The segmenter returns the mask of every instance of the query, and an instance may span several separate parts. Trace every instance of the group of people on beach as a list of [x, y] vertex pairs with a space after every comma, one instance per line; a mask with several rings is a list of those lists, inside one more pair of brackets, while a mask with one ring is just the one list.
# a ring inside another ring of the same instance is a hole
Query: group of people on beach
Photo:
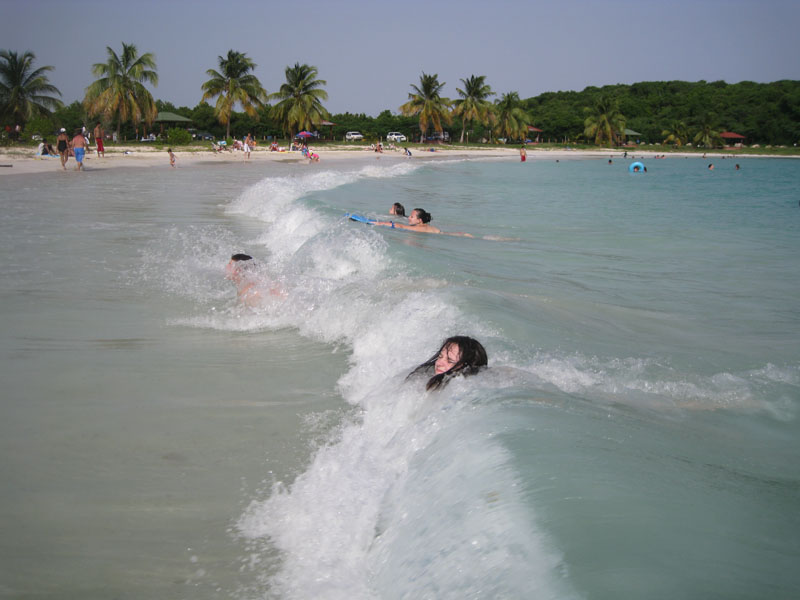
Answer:
[[[441, 345], [436, 353], [411, 371], [406, 379], [415, 379], [419, 377], [428, 377], [424, 388], [428, 391], [441, 389], [449, 383], [454, 377], [475, 375], [488, 365], [488, 355], [481, 343], [473, 338], [459, 335], [447, 338]], [[245, 305], [256, 306], [261, 299], [262, 283], [257, 276], [256, 264], [252, 256], [242, 253], [232, 255], [225, 269], [225, 277], [235, 285], [238, 299]], [[275, 286], [271, 286], [268, 291], [270, 295], [284, 297], [285, 293]]]
[[[86, 127], [76, 128], [71, 139], [66, 129], [61, 127], [56, 139], [56, 150], [44, 138], [37, 149], [37, 156], [54, 156], [58, 154], [60, 158], [62, 169], [64, 170], [71, 154], [77, 163], [76, 170], [81, 171], [84, 167], [83, 162], [90, 145]], [[97, 157], [105, 156], [103, 139], [105, 134], [100, 122], [98, 122], [93, 130], [93, 134], [96, 144]]]

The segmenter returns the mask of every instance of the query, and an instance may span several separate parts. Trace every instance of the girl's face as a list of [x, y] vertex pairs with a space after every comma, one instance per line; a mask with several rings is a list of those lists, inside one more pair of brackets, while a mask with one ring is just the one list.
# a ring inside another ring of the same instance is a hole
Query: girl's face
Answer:
[[410, 213], [408, 220], [409, 225], [417, 225], [422, 224], [422, 222], [419, 216], [418, 211], [415, 210]]
[[435, 374], [440, 374], [448, 371], [457, 364], [461, 357], [461, 352], [459, 347], [454, 344], [449, 344], [440, 351], [440, 353], [435, 362]]

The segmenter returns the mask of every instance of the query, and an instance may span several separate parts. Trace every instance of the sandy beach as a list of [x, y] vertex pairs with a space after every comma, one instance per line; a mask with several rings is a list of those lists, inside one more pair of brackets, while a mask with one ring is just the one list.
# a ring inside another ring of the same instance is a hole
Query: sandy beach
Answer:
[[[409, 159], [399, 150], [387, 150], [377, 155], [368, 145], [357, 149], [350, 146], [331, 146], [316, 150], [320, 155], [322, 164], [330, 161], [351, 160], [420, 160], [465, 158], [476, 159], [498, 159], [519, 160], [519, 149], [513, 146], [507, 147], [498, 146], [476, 149], [437, 147], [435, 152], [412, 150], [413, 156]], [[170, 168], [167, 150], [146, 146], [117, 146], [100, 158], [93, 152], [87, 153], [84, 163], [85, 170], [100, 170], [122, 167]], [[176, 151], [177, 168], [194, 168], [214, 163], [236, 163], [291, 162], [310, 164], [298, 151], [286, 152], [273, 152], [260, 148], [253, 151], [248, 160], [241, 151], [214, 153], [210, 150]], [[61, 170], [59, 157], [36, 157], [33, 149], [5, 148], [0, 150], [0, 176], [52, 172]], [[625, 150], [593, 150], [541, 149], [528, 147], [528, 160], [557, 160], [597, 158], [622, 158]], [[723, 151], [707, 153], [705, 157], [696, 153], [668, 153], [666, 158], [695, 158], [707, 160], [734, 157]], [[627, 159], [652, 159], [663, 154], [657, 151], [629, 149]], [[76, 164], [73, 157], [67, 164], [67, 171], [75, 171]], [[748, 155], [736, 154], [736, 158], [764, 158], [764, 155]]]

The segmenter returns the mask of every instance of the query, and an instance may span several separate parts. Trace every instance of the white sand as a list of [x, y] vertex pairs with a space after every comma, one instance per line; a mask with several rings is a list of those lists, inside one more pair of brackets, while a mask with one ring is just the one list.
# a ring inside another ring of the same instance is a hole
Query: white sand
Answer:
[[[409, 159], [400, 151], [387, 150], [380, 154], [375, 153], [368, 145], [355, 150], [352, 146], [327, 146], [316, 149], [321, 159], [319, 164], [345, 159], [381, 160], [419, 160], [465, 158], [493, 158], [519, 161], [519, 148], [514, 146], [489, 146], [485, 149], [437, 147], [435, 153], [412, 148], [413, 156]], [[105, 157], [97, 157], [95, 152], [88, 153], [84, 161], [84, 167], [88, 170], [99, 170], [118, 167], [129, 167], [170, 168], [168, 152], [147, 146], [118, 146], [106, 152]], [[36, 158], [32, 149], [0, 148], [0, 176], [61, 171], [60, 159], [56, 157]], [[209, 163], [242, 163], [248, 161], [242, 151], [215, 153], [209, 149], [196, 151], [174, 151], [177, 158], [177, 168], [197, 168]], [[557, 150], [528, 147], [528, 160], [595, 158], [599, 159], [622, 158], [624, 150]], [[251, 153], [250, 162], [280, 161], [304, 164], [310, 163], [298, 152], [270, 152], [265, 148], [258, 148]], [[635, 148], [628, 150], [628, 158], [649, 159], [662, 153], [654, 150], [643, 151]], [[735, 156], [723, 151], [706, 153], [705, 160]], [[703, 158], [699, 153], [667, 153], [666, 158], [688, 157]], [[75, 171], [76, 164], [73, 157], [67, 163], [67, 171]], [[735, 158], [745, 158], [749, 155], [737, 154]]]

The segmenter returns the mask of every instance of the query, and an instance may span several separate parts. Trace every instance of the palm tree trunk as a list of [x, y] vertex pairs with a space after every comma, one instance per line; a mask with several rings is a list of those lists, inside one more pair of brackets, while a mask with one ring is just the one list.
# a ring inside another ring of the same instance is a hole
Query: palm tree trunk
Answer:
[[226, 140], [229, 139], [230, 139], [230, 119], [228, 119], [226, 126]]
[[464, 138], [466, 126], [466, 123], [463, 123], [462, 126], [462, 130], [460, 138], [460, 143], [463, 144], [464, 142]]

